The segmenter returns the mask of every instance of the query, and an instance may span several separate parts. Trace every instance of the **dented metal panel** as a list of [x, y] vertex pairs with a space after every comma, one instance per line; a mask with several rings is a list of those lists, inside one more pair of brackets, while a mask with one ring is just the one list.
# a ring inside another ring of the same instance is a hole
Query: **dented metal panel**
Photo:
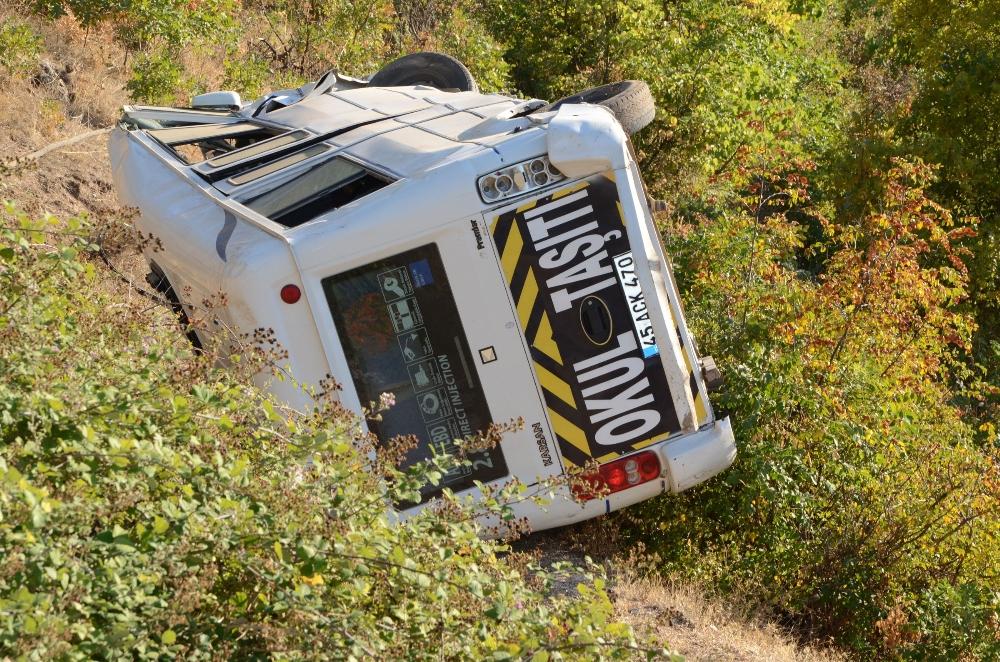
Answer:
[[267, 113], [267, 119], [290, 127], [308, 129], [318, 134], [325, 134], [341, 130], [348, 127], [389, 117], [400, 114], [419, 111], [427, 108], [429, 104], [399, 96], [404, 103], [397, 107], [395, 112], [382, 112], [326, 93], [303, 100], [291, 106]]
[[396, 130], [382, 134], [376, 139], [361, 141], [347, 148], [346, 153], [366, 161], [381, 165], [398, 176], [403, 177], [421, 172], [452, 156], [467, 145], [449, 140], [415, 127], [404, 126]]

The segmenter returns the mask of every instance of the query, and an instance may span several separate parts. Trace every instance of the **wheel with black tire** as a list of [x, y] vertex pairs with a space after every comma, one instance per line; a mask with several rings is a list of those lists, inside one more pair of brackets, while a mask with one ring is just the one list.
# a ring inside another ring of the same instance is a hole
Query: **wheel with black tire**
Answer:
[[587, 89], [579, 93], [562, 98], [535, 112], [555, 111], [564, 104], [572, 104], [587, 103], [604, 106], [613, 112], [626, 134], [633, 135], [650, 123], [655, 115], [655, 103], [649, 87], [645, 82], [636, 80], [627, 80]]
[[149, 262], [150, 271], [146, 276], [146, 282], [153, 287], [155, 291], [166, 299], [171, 309], [177, 317], [183, 331], [196, 352], [203, 351], [202, 343], [190, 322], [189, 318], [172, 285], [160, 267], [154, 262]]
[[372, 76], [369, 81], [369, 86], [384, 87], [419, 85], [427, 85], [443, 90], [452, 90], [478, 92], [478, 86], [468, 69], [459, 61], [451, 56], [434, 52], [419, 52], [404, 56], [388, 64]]

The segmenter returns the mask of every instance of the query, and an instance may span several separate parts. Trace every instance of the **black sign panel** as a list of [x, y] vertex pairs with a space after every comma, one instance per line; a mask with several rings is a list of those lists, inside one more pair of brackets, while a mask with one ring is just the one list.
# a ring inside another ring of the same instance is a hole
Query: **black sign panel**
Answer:
[[525, 336], [564, 461], [578, 466], [595, 457], [604, 463], [681, 429], [664, 373], [626, 233], [616, 186], [612, 179], [601, 174], [500, 215], [492, 224], [492, 233]]
[[[394, 393], [395, 405], [382, 415], [382, 420], [368, 422], [374, 433], [383, 441], [398, 435], [415, 435], [420, 443], [406, 458], [406, 465], [430, 457], [432, 448], [441, 453], [455, 453], [455, 441], [485, 430], [492, 420], [436, 244], [429, 244], [323, 280], [323, 285], [361, 403], [378, 400], [381, 393]], [[473, 480], [489, 481], [507, 475], [507, 468], [500, 447], [470, 456], [473, 466], [459, 468], [444, 477], [443, 485], [458, 490], [471, 486]], [[441, 491], [428, 489], [425, 499]]]

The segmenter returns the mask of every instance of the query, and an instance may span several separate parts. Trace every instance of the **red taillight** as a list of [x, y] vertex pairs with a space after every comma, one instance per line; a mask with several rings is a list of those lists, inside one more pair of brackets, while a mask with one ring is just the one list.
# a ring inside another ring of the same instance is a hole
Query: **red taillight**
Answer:
[[628, 484], [626, 472], [622, 466], [615, 466], [606, 470], [605, 467], [601, 467], [600, 476], [612, 491], [617, 491], [625, 488]]
[[610, 493], [618, 492], [659, 478], [661, 471], [660, 462], [655, 451], [644, 451], [600, 466], [597, 475], [586, 476], [582, 485], [575, 487], [574, 492], [578, 499], [585, 500], [593, 498], [600, 489], [605, 486]]
[[300, 300], [301, 294], [299, 287], [293, 284], [287, 284], [280, 289], [281, 300], [288, 304], [293, 304]]
[[661, 467], [658, 459], [655, 453], [650, 453], [639, 460], [639, 472], [645, 482], [659, 477], [661, 473]]

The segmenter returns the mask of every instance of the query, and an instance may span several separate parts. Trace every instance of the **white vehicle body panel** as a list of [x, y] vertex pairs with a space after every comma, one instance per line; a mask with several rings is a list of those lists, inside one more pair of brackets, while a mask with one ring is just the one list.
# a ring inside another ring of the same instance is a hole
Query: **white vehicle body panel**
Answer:
[[[537, 372], [512, 290], [501, 265], [504, 256], [490, 237], [493, 218], [601, 172], [615, 181], [630, 252], [648, 268], [638, 270], [642, 292], [657, 294], [648, 307], [679, 428], [645, 446], [659, 456], [663, 477], [583, 504], [573, 501], [566, 487], [545, 510], [527, 501], [514, 508], [536, 528], [548, 528], [599, 515], [667, 491], [681, 491], [722, 471], [734, 460], [735, 447], [728, 419], [715, 420], [667, 261], [653, 226], [637, 169], [620, 126], [605, 109], [588, 105], [565, 105], [556, 113], [511, 118], [526, 104], [504, 96], [443, 92], [429, 87], [355, 88], [310, 95], [309, 87], [282, 93], [291, 105], [260, 114], [253, 121], [276, 131], [304, 130], [328, 151], [245, 185], [230, 177], [209, 181], [207, 164], [187, 164], [154, 137], [158, 124], [180, 121], [228, 124], [244, 121], [261, 107], [260, 101], [230, 115], [184, 110], [140, 108], [125, 109], [133, 124], [115, 129], [109, 142], [115, 181], [123, 203], [140, 208], [139, 229], [160, 239], [164, 249], [146, 255], [164, 272], [191, 316], [214, 318], [216, 329], [198, 331], [206, 342], [212, 334], [239, 352], [240, 335], [268, 327], [290, 354], [285, 368], [300, 382], [314, 386], [330, 374], [342, 385], [341, 403], [359, 413], [364, 405], [352, 381], [350, 361], [333, 316], [323, 281], [423, 245], [436, 244], [492, 421], [524, 419], [524, 429], [507, 435], [500, 444], [509, 474], [528, 484], [563, 473], [567, 466]], [[294, 179], [335, 154], [393, 182], [292, 228], [276, 223], [238, 201]], [[497, 204], [483, 204], [475, 183], [486, 173], [546, 154], [567, 179]], [[308, 397], [289, 380], [262, 379], [262, 385], [295, 408], [309, 407]], [[289, 283], [301, 288], [303, 299], [292, 306], [283, 302], [278, 292]], [[496, 361], [479, 361], [479, 349], [492, 348]]]

